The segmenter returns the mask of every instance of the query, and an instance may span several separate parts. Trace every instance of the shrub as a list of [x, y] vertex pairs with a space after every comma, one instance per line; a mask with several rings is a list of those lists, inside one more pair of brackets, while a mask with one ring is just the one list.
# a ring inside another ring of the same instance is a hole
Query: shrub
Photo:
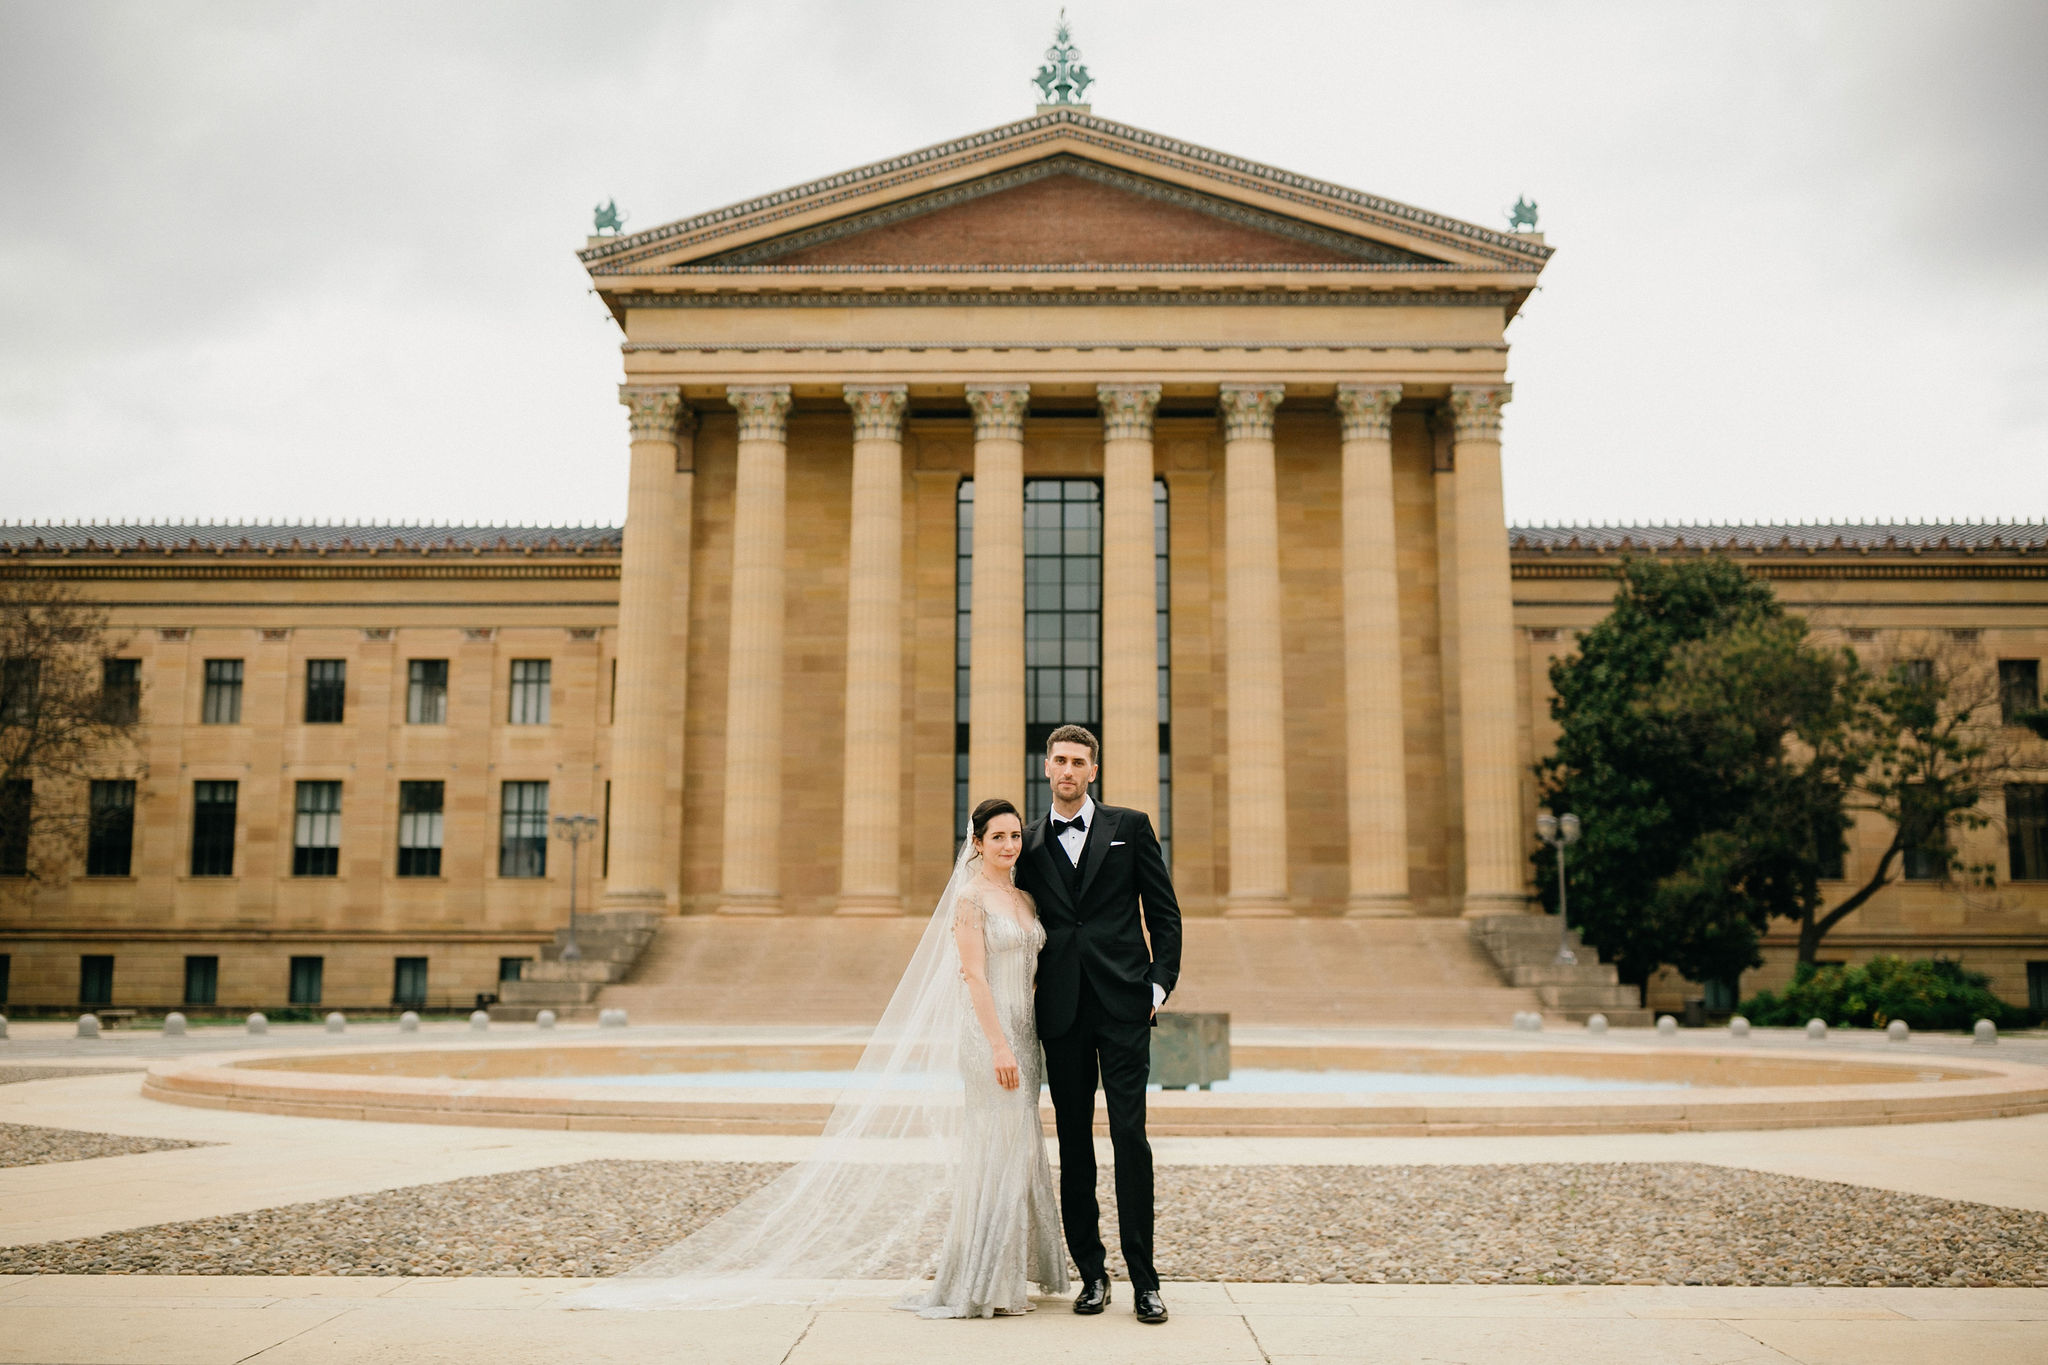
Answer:
[[1781, 995], [1762, 991], [1744, 1004], [1743, 1013], [1756, 1025], [1797, 1027], [1816, 1017], [1832, 1026], [1881, 1028], [1896, 1018], [1916, 1029], [1969, 1030], [1978, 1018], [1988, 1018], [2001, 1027], [2022, 1027], [2034, 1022], [2031, 1012], [2007, 1004], [1989, 989], [1987, 976], [1947, 959], [1908, 960], [1881, 955], [1865, 963], [1847, 966], [1800, 964], [1791, 983]]

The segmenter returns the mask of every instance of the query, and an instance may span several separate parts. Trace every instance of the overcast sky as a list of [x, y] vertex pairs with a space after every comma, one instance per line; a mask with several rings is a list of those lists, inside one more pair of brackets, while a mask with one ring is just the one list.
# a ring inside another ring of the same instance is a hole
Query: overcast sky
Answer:
[[[0, 2], [0, 516], [614, 521], [624, 515], [626, 442], [616, 331], [575, 259], [596, 202], [612, 196], [642, 228], [1027, 115], [1057, 5], [956, 0], [841, 3], [206, 3]], [[1508, 511], [1514, 521], [2048, 518], [2048, 3], [2038, 0], [1519, 3], [1076, 1], [1069, 6], [1100, 115], [1489, 225], [1526, 192], [1557, 254], [1511, 337]]]

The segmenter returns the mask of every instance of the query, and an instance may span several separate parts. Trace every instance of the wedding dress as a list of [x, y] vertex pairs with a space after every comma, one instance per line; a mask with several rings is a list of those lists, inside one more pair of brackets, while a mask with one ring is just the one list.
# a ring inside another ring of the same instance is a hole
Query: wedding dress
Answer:
[[[1042, 1066], [1033, 1013], [1033, 981], [1044, 929], [986, 910], [971, 887], [980, 865], [967, 840], [916, 950], [811, 1153], [722, 1215], [640, 1265], [569, 1296], [574, 1308], [724, 1308], [766, 1303], [815, 1303], [841, 1292], [872, 1293], [875, 1278], [911, 1281], [898, 1305], [934, 1317], [984, 1316], [1027, 1310], [1026, 1280], [1058, 1293], [1069, 1287], [1037, 1107]], [[955, 914], [973, 914], [984, 929], [991, 992], [1023, 1081], [1014, 1093], [995, 1085], [991, 1051], [969, 1001], [954, 933]]]

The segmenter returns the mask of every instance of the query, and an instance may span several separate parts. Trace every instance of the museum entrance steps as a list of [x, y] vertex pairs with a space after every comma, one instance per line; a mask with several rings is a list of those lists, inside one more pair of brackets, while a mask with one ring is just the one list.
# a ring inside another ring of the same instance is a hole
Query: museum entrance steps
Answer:
[[[1506, 1027], [1517, 1012], [1547, 1010], [1536, 988], [1508, 984], [1461, 919], [1221, 919], [1186, 919], [1181, 987], [1170, 1000], [1175, 1011], [1228, 1011], [1237, 1025], [1296, 1027]], [[877, 1019], [925, 926], [925, 918], [685, 916], [666, 918], [623, 982], [602, 986], [592, 1007], [624, 1008], [635, 1022], [865, 1024]]]

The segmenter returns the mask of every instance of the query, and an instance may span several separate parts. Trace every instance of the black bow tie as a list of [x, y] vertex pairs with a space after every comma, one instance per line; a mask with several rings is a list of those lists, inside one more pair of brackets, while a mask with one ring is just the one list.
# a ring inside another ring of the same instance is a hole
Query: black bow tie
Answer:
[[1056, 839], [1069, 829], [1085, 832], [1086, 828], [1085, 817], [1078, 815], [1068, 822], [1052, 816], [1050, 822], [1052, 834]]

